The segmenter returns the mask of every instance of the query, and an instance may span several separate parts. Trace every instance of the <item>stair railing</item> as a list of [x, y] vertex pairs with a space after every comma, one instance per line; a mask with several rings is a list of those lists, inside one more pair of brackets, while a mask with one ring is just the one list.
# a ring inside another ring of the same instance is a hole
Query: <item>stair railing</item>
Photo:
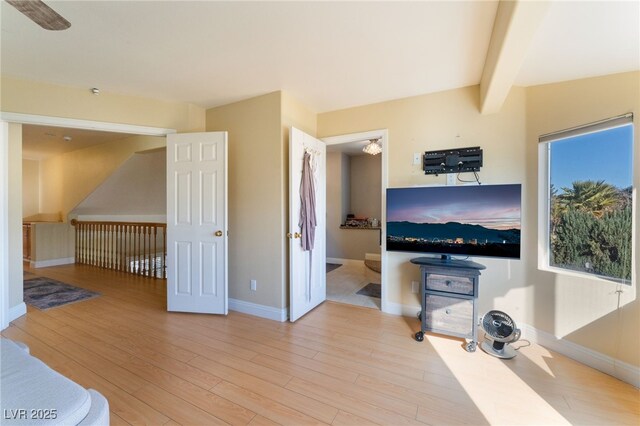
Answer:
[[73, 219], [70, 223], [76, 228], [75, 237], [75, 262], [129, 273], [144, 276], [167, 279], [166, 265], [166, 223], [130, 222], [80, 221]]

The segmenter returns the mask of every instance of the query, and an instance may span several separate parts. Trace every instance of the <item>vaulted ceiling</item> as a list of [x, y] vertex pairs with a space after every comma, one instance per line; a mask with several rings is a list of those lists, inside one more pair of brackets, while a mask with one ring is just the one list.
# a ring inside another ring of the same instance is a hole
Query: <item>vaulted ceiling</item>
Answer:
[[[278, 90], [286, 90], [314, 110], [319, 112], [462, 87], [480, 83], [492, 38], [498, 1], [353, 2], [305, 2], [77, 1], [50, 1], [46, 2], [73, 24], [69, 30], [56, 32], [43, 30], [3, 1], [1, 7], [1, 73], [20, 78], [78, 87], [98, 87], [102, 90], [167, 100], [191, 102], [207, 108]], [[552, 2], [529, 34], [529, 43], [510, 64], [517, 67], [509, 83], [525, 86], [640, 69], [640, 2]]]

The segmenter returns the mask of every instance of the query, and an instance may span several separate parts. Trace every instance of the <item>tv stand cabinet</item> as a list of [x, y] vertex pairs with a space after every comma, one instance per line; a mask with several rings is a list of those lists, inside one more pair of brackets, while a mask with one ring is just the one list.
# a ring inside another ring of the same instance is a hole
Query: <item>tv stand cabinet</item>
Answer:
[[421, 312], [417, 315], [421, 322], [421, 330], [415, 334], [415, 340], [424, 341], [424, 333], [428, 331], [445, 335], [464, 338], [467, 342], [465, 348], [469, 352], [475, 352], [477, 345], [477, 302], [480, 271], [487, 268], [483, 265], [470, 261], [423, 257], [411, 259], [411, 263], [419, 265], [421, 273]]

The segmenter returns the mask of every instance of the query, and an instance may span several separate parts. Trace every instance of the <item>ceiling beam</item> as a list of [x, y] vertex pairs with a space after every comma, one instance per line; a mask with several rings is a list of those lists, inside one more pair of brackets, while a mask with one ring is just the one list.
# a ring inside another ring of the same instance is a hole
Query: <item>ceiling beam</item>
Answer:
[[480, 113], [485, 114], [497, 113], [501, 108], [517, 76], [534, 36], [548, 9], [550, 1], [533, 1], [517, 0], [507, 1], [501, 0], [498, 6], [491, 38], [480, 83]]

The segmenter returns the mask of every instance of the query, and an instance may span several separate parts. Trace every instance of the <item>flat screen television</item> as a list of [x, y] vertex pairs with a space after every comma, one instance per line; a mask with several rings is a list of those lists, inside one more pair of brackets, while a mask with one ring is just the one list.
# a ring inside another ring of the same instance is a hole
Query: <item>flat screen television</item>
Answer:
[[386, 200], [386, 247], [388, 251], [395, 251], [440, 254], [444, 261], [454, 256], [470, 256], [511, 258], [520, 259], [521, 225], [521, 184], [506, 184], [504, 185], [469, 185], [391, 188], [387, 189]]

